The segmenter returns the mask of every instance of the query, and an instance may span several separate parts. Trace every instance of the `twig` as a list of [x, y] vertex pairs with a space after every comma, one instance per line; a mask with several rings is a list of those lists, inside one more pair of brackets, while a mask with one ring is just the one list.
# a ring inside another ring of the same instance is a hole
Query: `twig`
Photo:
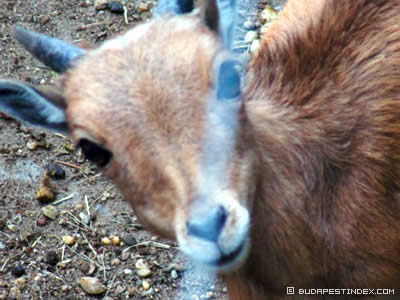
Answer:
[[90, 243], [89, 241], [83, 233], [81, 233], [84, 238], [88, 244], [89, 247], [94, 254], [96, 258], [97, 257], [97, 253], [93, 247]]
[[57, 160], [55, 160], [56, 163], [67, 166], [73, 168], [80, 170], [81, 170], [81, 167], [74, 164], [63, 161]]
[[79, 224], [83, 225], [85, 227], [91, 230], [93, 230], [93, 229], [84, 223], [76, 217], [71, 213], [68, 211], [66, 211], [68, 215], [70, 215], [73, 220]]
[[115, 280], [118, 275], [119, 274], [115, 275], [113, 276], [115, 277], [113, 277], [109, 286], [105, 294], [105, 298], [107, 296], [112, 287]]
[[8, 239], [12, 239], [13, 238], [9, 235], [1, 231], [0, 232], [0, 233], [7, 237]]
[[83, 25], [77, 28], [77, 31], [81, 31], [92, 28], [93, 27], [105, 25], [110, 25], [110, 21], [105, 21], [101, 22], [97, 22], [85, 25]]
[[[64, 244], [65, 246], [77, 255], [84, 259], [85, 260], [86, 260], [94, 264], [98, 267], [100, 268], [101, 266], [90, 258], [84, 254], [79, 252], [78, 252], [71, 247], [65, 244]], [[104, 263], [103, 264], [104, 266]]]
[[71, 193], [71, 194], [65, 197], [53, 202], [52, 205], [56, 205], [60, 203], [73, 198], [75, 194], [76, 193]]
[[61, 138], [65, 139], [68, 137], [59, 133], [53, 133], [53, 135]]
[[31, 246], [32, 250], [40, 240], [42, 237], [43, 236], [39, 236], [33, 243]]
[[90, 223], [90, 219], [91, 217], [89, 207], [87, 194], [86, 196], [85, 194], [84, 198], [85, 202], [85, 206], [86, 208], [89, 221]]
[[130, 246], [123, 250], [123, 252], [127, 251], [132, 248], [140, 246], [152, 246], [158, 248], [166, 249], [170, 249], [172, 246], [165, 244], [152, 241], [143, 241], [145, 242], [141, 242], [134, 245]]
[[127, 10], [126, 6], [124, 4], [123, 8], [124, 12], [124, 16], [125, 24], [128, 25]]
[[9, 260], [9, 259], [8, 257], [0, 269], [0, 272], [2, 272], [7, 264]]

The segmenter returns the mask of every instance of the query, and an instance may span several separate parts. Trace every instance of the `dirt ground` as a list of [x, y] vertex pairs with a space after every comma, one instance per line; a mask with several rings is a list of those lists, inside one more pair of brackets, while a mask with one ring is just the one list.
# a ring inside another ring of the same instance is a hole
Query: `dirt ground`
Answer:
[[[83, 159], [79, 151], [75, 151], [69, 139], [63, 136], [30, 128], [13, 120], [0, 115], [0, 299], [165, 299], [227, 299], [226, 290], [222, 282], [209, 279], [205, 276], [190, 276], [194, 267], [179, 253], [176, 243], [161, 239], [145, 231], [136, 220], [134, 212], [123, 199], [118, 191], [96, 168]], [[128, 26], [123, 14], [112, 12], [108, 9], [96, 11], [95, 0], [2, 0], [0, 4], [0, 77], [20, 80], [37, 84], [52, 84], [55, 79], [55, 74], [25, 52], [12, 38], [11, 27], [17, 25], [89, 47], [94, 47], [106, 39], [136, 23], [151, 17], [151, 9], [156, 5], [154, 1], [127, 1], [126, 6]], [[50, 185], [55, 194], [55, 199], [50, 208], [36, 199], [37, 190], [47, 171], [47, 164], [56, 162], [65, 172], [65, 178], [57, 179], [50, 176]], [[80, 286], [78, 282], [84, 276], [96, 277], [106, 290], [99, 296], [90, 296]]]

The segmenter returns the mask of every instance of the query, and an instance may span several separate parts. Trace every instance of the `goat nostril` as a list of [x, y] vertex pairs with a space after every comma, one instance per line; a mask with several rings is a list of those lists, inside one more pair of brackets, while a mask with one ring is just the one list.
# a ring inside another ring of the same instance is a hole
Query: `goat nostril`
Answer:
[[227, 212], [223, 206], [219, 206], [212, 209], [209, 213], [202, 215], [198, 216], [194, 216], [191, 220], [187, 222], [187, 230], [189, 235], [195, 236], [202, 239], [216, 242], [225, 224], [227, 217]]

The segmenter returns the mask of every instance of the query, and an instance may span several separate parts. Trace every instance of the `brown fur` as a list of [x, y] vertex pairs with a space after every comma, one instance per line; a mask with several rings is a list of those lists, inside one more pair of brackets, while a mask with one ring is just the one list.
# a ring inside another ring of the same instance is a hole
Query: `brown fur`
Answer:
[[[244, 111], [234, 155], [227, 171], [231, 179], [225, 188], [236, 192], [240, 201], [251, 210], [251, 249], [245, 264], [236, 272], [225, 275], [230, 300], [283, 299], [287, 286], [311, 288], [400, 288], [400, 26], [400, 1], [335, 0], [293, 1], [288, 3], [278, 20], [266, 35], [261, 50], [251, 63], [244, 95]], [[166, 18], [150, 26], [151, 38], [143, 38], [120, 50], [106, 50], [90, 54], [75, 68], [65, 75], [64, 86], [68, 107], [67, 113], [74, 140], [79, 139], [79, 128], [105, 145], [114, 155], [114, 160], [105, 172], [120, 188], [139, 216], [153, 231], [170, 238], [176, 238], [175, 224], [188, 213], [191, 200], [195, 197], [195, 184], [199, 175], [198, 167], [204, 123], [205, 105], [211, 82], [212, 61], [220, 46], [215, 36], [193, 16]], [[184, 21], [191, 26], [180, 26]]]

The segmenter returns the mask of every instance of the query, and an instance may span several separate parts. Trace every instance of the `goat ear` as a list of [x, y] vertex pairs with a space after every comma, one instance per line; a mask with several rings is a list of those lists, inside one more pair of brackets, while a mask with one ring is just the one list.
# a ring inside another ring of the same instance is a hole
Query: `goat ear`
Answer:
[[177, 15], [191, 12], [193, 9], [194, 5], [193, 0], [160, 0], [155, 11], [155, 16], [159, 17], [160, 16], [164, 14]]
[[218, 7], [216, 1], [217, 0], [206, 0], [202, 8], [202, 18], [204, 23], [210, 30], [215, 32], [218, 36], [219, 34], [219, 14]]
[[69, 131], [65, 116], [65, 103], [64, 98], [61, 93], [54, 88], [36, 88], [27, 84], [14, 81], [0, 80], [0, 111], [1, 111], [15, 118], [28, 123], [32, 125], [56, 131], [67, 135]]
[[204, 24], [210, 29], [216, 33], [221, 39], [226, 49], [230, 50], [232, 47], [233, 25], [234, 26], [237, 14], [237, 0], [206, 0], [203, 6], [203, 11], [202, 15]]

